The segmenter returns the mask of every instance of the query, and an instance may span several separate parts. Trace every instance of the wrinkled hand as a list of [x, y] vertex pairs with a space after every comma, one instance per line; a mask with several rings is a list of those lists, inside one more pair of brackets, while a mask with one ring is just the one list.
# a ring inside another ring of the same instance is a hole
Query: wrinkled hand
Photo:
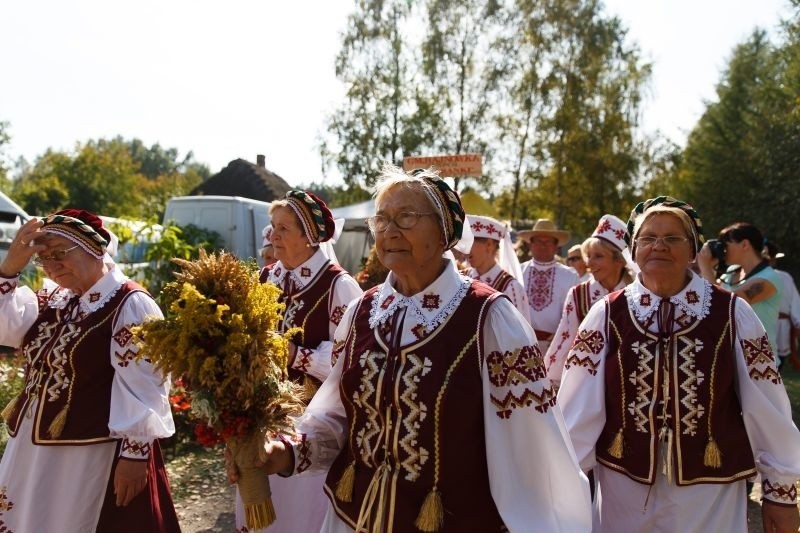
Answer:
[[114, 475], [114, 493], [116, 496], [116, 505], [124, 507], [128, 505], [147, 485], [147, 461], [136, 461], [123, 458], [120, 458], [116, 467]]
[[43, 245], [33, 243], [34, 240], [44, 235], [41, 229], [43, 223], [42, 220], [33, 217], [20, 227], [15, 237], [9, 247], [8, 252], [0, 267], [0, 274], [8, 277], [13, 276], [22, 271], [27, 265], [35, 253], [42, 251], [47, 248]]
[[796, 533], [800, 527], [800, 515], [796, 506], [786, 506], [775, 504], [764, 498], [762, 505], [762, 524], [765, 533]]
[[[270, 440], [264, 444], [264, 451], [259, 460], [255, 462], [255, 466], [261, 469], [265, 474], [270, 475], [278, 473], [286, 475], [291, 474], [292, 462], [292, 448], [286, 446], [283, 441], [277, 440]], [[225, 469], [227, 478], [230, 484], [237, 483], [239, 478], [239, 472], [230, 449], [226, 447], [225, 452]]]

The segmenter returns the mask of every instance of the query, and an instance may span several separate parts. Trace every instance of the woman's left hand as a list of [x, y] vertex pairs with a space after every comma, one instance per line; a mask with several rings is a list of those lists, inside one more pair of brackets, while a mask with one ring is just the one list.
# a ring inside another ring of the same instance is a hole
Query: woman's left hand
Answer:
[[136, 461], [123, 458], [120, 458], [116, 467], [114, 475], [114, 493], [116, 496], [116, 505], [124, 507], [128, 505], [147, 485], [147, 461]]

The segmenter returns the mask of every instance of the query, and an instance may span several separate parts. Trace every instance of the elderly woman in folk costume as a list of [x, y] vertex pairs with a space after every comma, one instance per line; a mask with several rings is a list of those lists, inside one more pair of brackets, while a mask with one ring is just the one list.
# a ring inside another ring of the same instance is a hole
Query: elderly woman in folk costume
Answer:
[[[326, 204], [313, 193], [300, 190], [290, 190], [283, 200], [272, 202], [270, 210], [272, 230], [270, 239], [277, 261], [261, 270], [261, 280], [271, 282], [284, 290], [281, 299], [286, 305], [282, 327], [284, 332], [294, 327], [303, 328], [290, 343], [289, 377], [305, 384], [309, 393], [309, 399], [331, 371], [332, 361], [333, 334], [344, 314], [349, 302], [361, 295], [362, 291], [355, 280], [337, 264], [331, 244], [336, 232], [336, 224]], [[279, 478], [270, 481], [277, 520], [264, 530], [273, 533], [281, 532], [318, 531], [327, 506], [323, 490], [324, 473], [300, 478]], [[246, 521], [241, 499], [237, 492], [236, 503], [237, 528], [242, 528]], [[237, 476], [228, 464], [230, 479], [235, 482]]]
[[625, 240], [626, 226], [624, 222], [615, 216], [606, 214], [602, 217], [591, 237], [585, 240], [581, 246], [581, 252], [587, 259], [591, 274], [589, 279], [571, 288], [565, 301], [562, 317], [554, 338], [545, 356], [545, 363], [550, 380], [558, 387], [560, 383], [565, 361], [579, 326], [593, 304], [611, 292], [624, 288], [633, 280], [631, 271], [638, 272], [638, 268], [631, 261], [631, 257]]
[[763, 488], [762, 512], [765, 531], [797, 531], [799, 524], [795, 484], [800, 472], [800, 434], [792, 421], [790, 406], [764, 330], [751, 307], [743, 300], [696, 275], [689, 268], [702, 244], [701, 222], [690, 205], [668, 197], [658, 197], [636, 205], [628, 225], [629, 242], [641, 272], [633, 283], [593, 306], [581, 325], [568, 356], [558, 398], [583, 470], [594, 469], [600, 494], [595, 503], [594, 530], [614, 532], [677, 531], [747, 531], [745, 480], [759, 472]]
[[[179, 531], [158, 441], [175, 433], [168, 398], [170, 382], [146, 360], [136, 360], [137, 347], [132, 340], [131, 328], [153, 317], [162, 317], [160, 310], [147, 292], [120, 272], [106, 250], [112, 238], [99, 217], [84, 210], [68, 209], [40, 219], [32, 218], [19, 229], [0, 268], [0, 344], [18, 347], [26, 359], [24, 391], [2, 411], [11, 436], [0, 465], [0, 521], [4, 531], [55, 531], [164, 532]], [[19, 274], [32, 258], [49, 279], [38, 293], [18, 284]]]
[[473, 242], [469, 255], [469, 261], [470, 267], [466, 273], [468, 277], [482, 281], [497, 290], [506, 294], [517, 309], [530, 324], [529, 307], [524, 287], [522, 283], [522, 273], [519, 262], [510, 239], [510, 229], [496, 219], [487, 216], [467, 215], [467, 222], [473, 234]]
[[388, 164], [383, 170], [376, 194], [376, 215], [368, 219], [381, 260], [391, 271], [386, 281], [351, 304], [335, 335], [335, 367], [297, 424], [298, 436], [268, 443], [266, 470], [285, 474], [328, 471], [325, 489], [330, 503], [322, 531], [455, 531], [587, 531], [590, 525], [588, 484], [577, 465], [547, 379], [532, 329], [506, 296], [460, 274], [443, 252], [458, 245], [463, 233], [467, 250], [471, 241], [458, 195], [435, 173], [426, 170], [410, 175]]
[[276, 260], [273, 247], [271, 242], [272, 230], [272, 225], [270, 224], [263, 228], [262, 233], [262, 246], [259, 251], [259, 254], [263, 262], [263, 266], [268, 266], [274, 263]]

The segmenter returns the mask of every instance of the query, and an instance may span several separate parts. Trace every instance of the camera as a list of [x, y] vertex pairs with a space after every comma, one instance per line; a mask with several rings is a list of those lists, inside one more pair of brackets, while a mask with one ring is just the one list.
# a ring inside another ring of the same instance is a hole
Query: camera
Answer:
[[725, 261], [726, 255], [726, 243], [718, 239], [709, 239], [707, 242], [712, 257], [718, 260], [716, 267], [716, 271], [718, 275], [727, 271], [728, 266]]

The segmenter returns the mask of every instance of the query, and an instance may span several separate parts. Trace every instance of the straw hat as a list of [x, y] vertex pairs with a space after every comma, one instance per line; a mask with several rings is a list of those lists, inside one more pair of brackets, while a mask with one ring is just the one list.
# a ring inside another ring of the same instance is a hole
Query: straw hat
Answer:
[[529, 242], [531, 238], [541, 236], [555, 238], [558, 242], [558, 246], [564, 245], [570, 238], [570, 232], [562, 230], [558, 230], [554, 223], [547, 219], [538, 219], [535, 223], [531, 230], [526, 230], [518, 232], [518, 238]]

